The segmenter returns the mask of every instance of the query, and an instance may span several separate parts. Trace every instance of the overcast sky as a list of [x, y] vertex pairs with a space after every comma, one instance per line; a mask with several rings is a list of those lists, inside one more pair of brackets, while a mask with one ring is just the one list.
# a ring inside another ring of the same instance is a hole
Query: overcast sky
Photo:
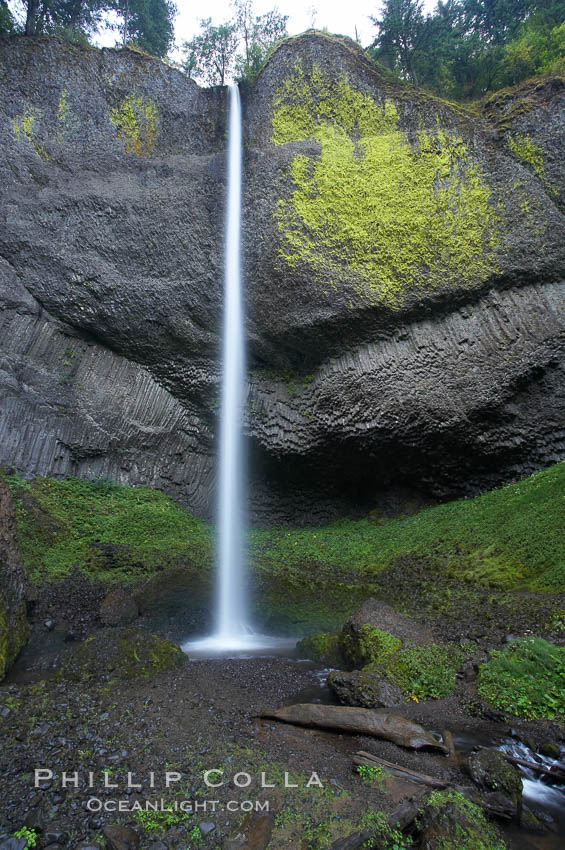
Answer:
[[[276, 6], [281, 13], [289, 16], [288, 29], [290, 35], [302, 32], [313, 25], [319, 29], [327, 28], [331, 32], [354, 37], [356, 27], [362, 45], [366, 46], [374, 40], [374, 27], [369, 18], [370, 14], [376, 17], [381, 7], [381, 0], [311, 0], [254, 0], [256, 14], [263, 14]], [[193, 36], [199, 29], [200, 18], [212, 17], [213, 23], [218, 24], [227, 20], [234, 14], [229, 0], [208, 0], [202, 6], [186, 0], [178, 0], [177, 5], [179, 10], [176, 22], [176, 37], [179, 44]], [[424, 0], [424, 7], [430, 12], [437, 4], [437, 0]]]
[[[292, 35], [302, 32], [313, 25], [319, 29], [327, 28], [330, 32], [347, 35], [355, 39], [355, 27], [362, 45], [366, 46], [372, 42], [375, 36], [374, 26], [369, 19], [370, 15], [377, 15], [381, 7], [381, 0], [300, 0], [254, 0], [255, 14], [263, 14], [276, 6], [282, 14], [288, 15], [288, 32]], [[175, 23], [176, 43], [179, 48], [199, 31], [199, 23], [201, 19], [211, 17], [214, 24], [220, 24], [230, 19], [234, 13], [230, 0], [207, 0], [201, 5], [190, 0], [176, 0], [178, 11]], [[114, 33], [107, 33], [97, 41], [104, 46], [112, 46], [117, 38]], [[424, 0], [425, 11], [430, 11], [437, 5], [437, 0]], [[179, 55], [175, 50], [175, 59]]]

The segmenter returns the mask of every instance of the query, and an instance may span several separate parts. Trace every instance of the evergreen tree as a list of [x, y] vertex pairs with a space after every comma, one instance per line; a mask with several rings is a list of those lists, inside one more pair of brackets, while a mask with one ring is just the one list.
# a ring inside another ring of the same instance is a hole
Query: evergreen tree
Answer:
[[370, 17], [378, 29], [378, 34], [373, 46], [376, 50], [375, 56], [392, 70], [399, 70], [402, 76], [410, 77], [415, 88], [418, 88], [417, 61], [418, 53], [422, 50], [427, 33], [424, 15], [422, 9], [422, 0], [384, 0], [381, 18]]
[[169, 0], [115, 0], [113, 7], [122, 20], [119, 26], [122, 37], [122, 45], [130, 41], [135, 43], [148, 52], [159, 57], [165, 57], [174, 40], [174, 19], [177, 10], [175, 4]]

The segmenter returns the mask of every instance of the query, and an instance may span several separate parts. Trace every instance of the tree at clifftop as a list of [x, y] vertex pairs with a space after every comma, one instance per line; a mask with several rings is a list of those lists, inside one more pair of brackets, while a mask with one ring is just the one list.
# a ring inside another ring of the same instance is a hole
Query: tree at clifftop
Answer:
[[169, 0], [109, 0], [107, 7], [116, 11], [121, 19], [119, 27], [124, 45], [129, 42], [133, 42], [146, 51], [158, 57], [165, 57], [174, 40], [174, 26], [173, 22], [177, 11], [175, 4]]
[[412, 81], [415, 89], [419, 85], [415, 59], [418, 51], [422, 48], [427, 34], [422, 6], [422, 0], [385, 0], [380, 18], [370, 17], [378, 30], [378, 34], [374, 44], [378, 49], [380, 58], [393, 70], [398, 67], [406, 73]]

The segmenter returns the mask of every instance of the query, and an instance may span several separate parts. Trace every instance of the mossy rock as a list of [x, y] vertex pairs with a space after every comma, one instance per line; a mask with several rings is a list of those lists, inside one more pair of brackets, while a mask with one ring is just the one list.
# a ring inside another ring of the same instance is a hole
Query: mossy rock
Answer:
[[348, 666], [352, 669], [359, 669], [373, 663], [382, 664], [390, 658], [405, 644], [430, 644], [433, 640], [433, 635], [430, 630], [383, 602], [374, 598], [368, 598], [343, 626], [341, 634], [341, 650]]
[[341, 651], [339, 632], [319, 632], [306, 637], [297, 644], [297, 651], [300, 655], [321, 663], [329, 667], [342, 667], [344, 660]]
[[523, 785], [519, 769], [508, 762], [502, 754], [496, 750], [484, 749], [470, 755], [468, 765], [471, 777], [486, 799], [492, 798], [492, 808], [504, 812], [505, 816], [512, 818], [516, 815], [521, 807]]
[[61, 674], [63, 678], [73, 681], [88, 682], [94, 680], [119, 679], [147, 679], [174, 668], [185, 661], [186, 657], [180, 648], [164, 638], [130, 628], [107, 628], [86, 639], [65, 663]]
[[366, 624], [354, 633], [343, 630], [341, 637], [341, 649], [348, 663], [355, 668], [364, 667], [372, 663], [383, 663], [396, 653], [402, 647], [402, 641], [391, 634]]
[[481, 809], [458, 793], [450, 790], [434, 792], [429, 796], [420, 818], [421, 835], [419, 847], [423, 850], [506, 850], [506, 844], [493, 825], [489, 823]]

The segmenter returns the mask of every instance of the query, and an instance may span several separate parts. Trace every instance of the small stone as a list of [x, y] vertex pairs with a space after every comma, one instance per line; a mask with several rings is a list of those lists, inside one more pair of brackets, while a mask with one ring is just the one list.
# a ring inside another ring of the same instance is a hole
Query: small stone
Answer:
[[55, 624], [53, 620], [49, 619], [44, 622], [45, 629], [46, 627], [47, 631], [53, 631]]
[[27, 840], [24, 838], [20, 838], [12, 837], [0, 843], [0, 850], [24, 850], [27, 845]]
[[216, 827], [214, 823], [208, 821], [204, 821], [199, 823], [199, 828], [201, 833], [205, 837], [213, 831], [214, 831]]

